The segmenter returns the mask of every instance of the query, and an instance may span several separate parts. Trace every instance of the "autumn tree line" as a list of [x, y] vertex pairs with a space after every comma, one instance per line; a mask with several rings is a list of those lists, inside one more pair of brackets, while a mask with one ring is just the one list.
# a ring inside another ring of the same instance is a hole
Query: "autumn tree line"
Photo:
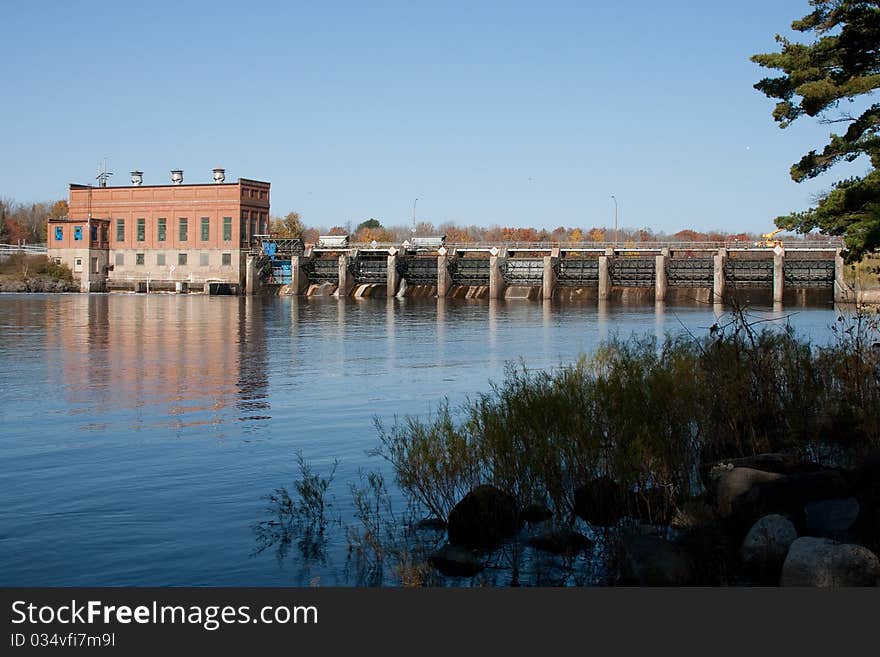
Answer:
[[[445, 236], [448, 243], [459, 244], [493, 243], [584, 242], [608, 242], [631, 243], [662, 242], [733, 242], [752, 243], [761, 239], [759, 234], [742, 232], [734, 233], [715, 231], [700, 232], [689, 228], [671, 234], [646, 227], [637, 229], [628, 228], [588, 227], [570, 227], [560, 226], [552, 230], [532, 227], [476, 226], [462, 226], [452, 222], [434, 223], [426, 221], [418, 222], [413, 232], [413, 225], [397, 225], [385, 226], [374, 217], [355, 224], [351, 221], [345, 225], [325, 226], [308, 226], [297, 212], [292, 212], [283, 217], [273, 217], [270, 230], [274, 235], [301, 238], [307, 243], [315, 243], [321, 235], [349, 235], [352, 241], [358, 243], [400, 243], [414, 236]], [[809, 239], [825, 239], [822, 235], [815, 234], [805, 237]]]
[[9, 198], [0, 198], [0, 243], [19, 244], [37, 244], [46, 242], [47, 228], [47, 219], [56, 218], [67, 216], [68, 212], [68, 204], [66, 200], [32, 203], [21, 203]]
[[[552, 230], [530, 227], [459, 225], [453, 222], [434, 223], [426, 221], [417, 223], [413, 232], [413, 225], [384, 225], [375, 218], [333, 226], [312, 226], [305, 223], [299, 213], [291, 212], [284, 216], [272, 216], [271, 233], [278, 236], [298, 237], [309, 243], [316, 243], [320, 235], [349, 235], [354, 243], [400, 243], [414, 236], [446, 236], [447, 243], [462, 244], [490, 243], [595, 242], [642, 243], [647, 242], [734, 242], [751, 243], [760, 239], [760, 235], [744, 232], [734, 233], [685, 229], [671, 234], [646, 227], [637, 229], [598, 227], [570, 227], [560, 226]], [[31, 203], [23, 203], [7, 198], [0, 198], [0, 243], [15, 244], [22, 243], [33, 244], [46, 243], [47, 219], [67, 216], [69, 206], [65, 200]], [[825, 239], [814, 232], [806, 238]]]

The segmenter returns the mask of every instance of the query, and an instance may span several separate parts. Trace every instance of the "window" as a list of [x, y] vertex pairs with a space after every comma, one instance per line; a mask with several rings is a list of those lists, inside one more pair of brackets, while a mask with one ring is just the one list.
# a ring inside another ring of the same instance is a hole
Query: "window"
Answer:
[[204, 252], [200, 252], [200, 256], [199, 263], [201, 267], [207, 267], [209, 264], [209, 254], [210, 253], [202, 251]]
[[160, 243], [166, 241], [166, 218], [160, 217], [158, 220], [158, 231], [157, 238]]
[[187, 263], [187, 253], [179, 253], [178, 256], [178, 265], [185, 266]]
[[92, 257], [91, 260], [91, 271], [96, 274], [100, 273], [99, 269], [99, 265], [98, 258], [96, 257]]
[[116, 252], [115, 255], [115, 265], [118, 266], [123, 266], [124, 264], [124, 254], [121, 252]]
[[83, 272], [83, 259], [81, 258], [75, 258], [74, 263], [74, 272], [79, 273]]
[[163, 266], [166, 264], [165, 257], [165, 253], [160, 252], [156, 254], [156, 262], [157, 266]]
[[136, 253], [136, 265], [139, 266], [143, 266], [145, 263], [145, 254], [143, 253]]
[[247, 240], [247, 230], [248, 212], [243, 210], [241, 214], [240, 225], [240, 241], [245, 244]]
[[101, 241], [104, 243], [108, 242], [108, 238], [109, 226], [105, 224], [102, 224], [101, 229]]
[[260, 190], [259, 194], [259, 198], [262, 200], [265, 200], [266, 198], [266, 194], [267, 194], [266, 190]]
[[125, 223], [124, 219], [116, 219], [116, 241], [120, 242], [124, 241], [125, 237]]
[[90, 225], [90, 241], [93, 242], [97, 242], [98, 238], [98, 226], [96, 225]]
[[232, 241], [232, 217], [223, 217], [223, 241]]
[[63, 227], [59, 226], [55, 226], [57, 227], [54, 227], [54, 240], [59, 241], [63, 240]]
[[210, 217], [201, 217], [200, 232], [201, 241], [208, 241], [209, 239]]
[[83, 238], [83, 233], [82, 226], [75, 226], [74, 229], [74, 240], [81, 241]]
[[231, 253], [222, 253], [222, 260], [221, 262], [222, 266], [231, 266]]
[[188, 218], [179, 218], [179, 241], [184, 242], [188, 240]]
[[137, 218], [137, 228], [136, 239], [139, 243], [145, 241], [145, 218]]

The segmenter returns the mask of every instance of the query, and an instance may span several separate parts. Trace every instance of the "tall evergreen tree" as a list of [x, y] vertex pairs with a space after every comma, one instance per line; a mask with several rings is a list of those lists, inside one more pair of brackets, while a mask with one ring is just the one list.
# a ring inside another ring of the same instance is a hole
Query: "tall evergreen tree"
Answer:
[[805, 233], [817, 228], [827, 234], [844, 237], [846, 247], [845, 258], [851, 262], [880, 247], [880, 107], [880, 103], [873, 103], [856, 115], [847, 112], [841, 103], [869, 105], [880, 85], [880, 1], [850, 0], [809, 0], [813, 11], [791, 25], [793, 30], [814, 35], [811, 44], [796, 43], [777, 35], [776, 40], [781, 46], [780, 52], [753, 55], [752, 61], [764, 67], [781, 71], [782, 76], [765, 78], [753, 86], [768, 97], [779, 100], [773, 112], [773, 119], [784, 129], [802, 116], [817, 117], [824, 123], [845, 125], [844, 134], [833, 134], [821, 152], [812, 150], [791, 167], [791, 177], [796, 183], [817, 177], [841, 161], [852, 162], [864, 154], [870, 162], [867, 173], [835, 182], [830, 191], [819, 198], [815, 207], [776, 218], [778, 227]]

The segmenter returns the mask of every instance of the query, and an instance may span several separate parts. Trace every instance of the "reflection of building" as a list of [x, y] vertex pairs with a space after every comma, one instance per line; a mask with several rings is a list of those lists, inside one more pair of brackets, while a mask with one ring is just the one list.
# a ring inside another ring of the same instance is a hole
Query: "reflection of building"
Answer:
[[140, 295], [90, 295], [68, 299], [62, 306], [46, 305], [46, 350], [49, 355], [48, 378], [64, 393], [64, 401], [90, 425], [122, 430], [147, 422], [179, 429], [192, 426], [215, 426], [219, 432], [230, 429], [229, 422], [260, 421], [269, 417], [268, 384], [269, 361], [266, 352], [264, 320], [259, 299], [190, 299], [173, 295], [147, 297]]
[[182, 285], [194, 285], [201, 289], [209, 283], [227, 284], [238, 291], [244, 287], [246, 253], [255, 236], [268, 232], [270, 183], [244, 179], [226, 184], [223, 169], [214, 169], [214, 183], [184, 184], [182, 171], [172, 171], [172, 183], [167, 185], [142, 185], [142, 172], [132, 172], [132, 185], [121, 187], [70, 185], [68, 217], [48, 220], [48, 255], [70, 266], [85, 292], [112, 289], [180, 289]]

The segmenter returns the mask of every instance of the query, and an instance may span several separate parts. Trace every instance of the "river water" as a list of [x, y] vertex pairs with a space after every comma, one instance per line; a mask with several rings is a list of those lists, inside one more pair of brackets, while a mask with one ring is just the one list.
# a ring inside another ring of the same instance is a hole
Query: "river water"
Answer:
[[[275, 549], [257, 552], [254, 525], [266, 518], [267, 495], [297, 479], [297, 451], [322, 475], [339, 461], [331, 490], [338, 515], [352, 514], [348, 485], [362, 469], [388, 470], [384, 462], [367, 454], [378, 442], [373, 420], [429, 413], [444, 396], [456, 405], [502, 377], [506, 363], [521, 361], [531, 368], [549, 368], [572, 361], [612, 334], [704, 332], [717, 320], [713, 307], [482, 301], [206, 297], [199, 295], [0, 295], [0, 570], [0, 586], [341, 585], [353, 583], [346, 571], [344, 531], [336, 530], [325, 561], [315, 565], [293, 551], [280, 560]], [[818, 343], [829, 340], [835, 310], [821, 306], [783, 309], [754, 308], [755, 318], [784, 318]]]

